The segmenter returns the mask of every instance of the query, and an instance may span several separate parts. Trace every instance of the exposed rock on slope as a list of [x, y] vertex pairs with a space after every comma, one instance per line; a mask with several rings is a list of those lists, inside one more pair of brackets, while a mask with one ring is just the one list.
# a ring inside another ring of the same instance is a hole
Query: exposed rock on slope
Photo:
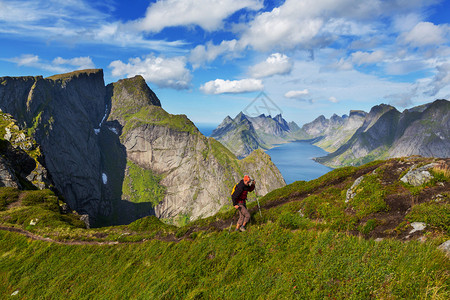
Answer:
[[219, 141], [237, 156], [241, 158], [245, 157], [251, 153], [254, 149], [269, 149], [274, 145], [307, 137], [295, 122], [287, 123], [280, 114], [274, 117], [262, 115], [255, 117], [251, 117], [247, 116], [241, 112], [232, 120], [228, 115], [219, 126], [213, 131], [211, 136]]
[[161, 217], [175, 217], [181, 214], [193, 219], [214, 214], [223, 205], [227, 203], [232, 185], [245, 173], [255, 176], [260, 183], [259, 192], [264, 194], [285, 184], [280, 173], [265, 154], [259, 152], [249, 164], [240, 161], [215, 140], [205, 138], [184, 115], [178, 116], [170, 115], [161, 108], [159, 99], [148, 87], [141, 76], [123, 80], [105, 87], [102, 70], [85, 70], [44, 78], [40, 77], [0, 77], [0, 108], [17, 119], [18, 126], [32, 135], [41, 147], [47, 167], [56, 187], [72, 208], [95, 219], [98, 224], [123, 224], [147, 215], [156, 214]]
[[377, 159], [415, 155], [421, 155], [427, 157], [450, 157], [450, 102], [446, 100], [438, 100], [427, 105], [405, 111], [401, 113], [391, 106], [387, 105], [374, 106], [365, 118], [362, 125], [349, 140], [332, 153], [316, 160], [329, 166], [358, 165]]
[[89, 70], [81, 72], [77, 72], [50, 77], [45, 79], [40, 76], [36, 77], [6, 77], [0, 78], [0, 108], [14, 116], [17, 120], [20, 127], [30, 131], [40, 146], [45, 157], [45, 163], [54, 181], [56, 187], [62, 194], [71, 207], [83, 214], [87, 213], [94, 215], [98, 214], [101, 198], [100, 151], [94, 129], [99, 124], [104, 113], [104, 103], [105, 91], [102, 70]]
[[[128, 113], [126, 106], [128, 102], [118, 99], [124, 99], [123, 93], [127, 93], [128, 79], [113, 84], [112, 103], [111, 115], [108, 120], [117, 119], [123, 128], [120, 138], [126, 150], [128, 162], [154, 172], [148, 177], [160, 176], [159, 184], [167, 188], [160, 202], [155, 200], [156, 208], [155, 212], [158, 217], [169, 218], [181, 215], [194, 219], [211, 215], [218, 211], [224, 204], [228, 204], [231, 188], [240, 178], [245, 173], [249, 173], [259, 181], [258, 190], [262, 195], [285, 184], [280, 173], [266, 154], [260, 152], [256, 153], [246, 161], [241, 162], [224, 147], [213, 139], [204, 137], [187, 117], [183, 115], [174, 116], [167, 113], [160, 107], [146, 102], [141, 102], [139, 109], [135, 109], [135, 113]], [[150, 178], [147, 181], [155, 180]], [[136, 108], [136, 104], [131, 105]]]

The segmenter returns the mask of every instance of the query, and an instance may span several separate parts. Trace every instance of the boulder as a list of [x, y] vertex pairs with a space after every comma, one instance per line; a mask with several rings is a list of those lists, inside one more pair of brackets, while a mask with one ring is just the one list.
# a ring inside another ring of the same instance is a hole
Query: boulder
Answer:
[[418, 186], [422, 185], [432, 179], [433, 177], [429, 171], [427, 171], [437, 165], [436, 163], [432, 163], [427, 165], [417, 168], [417, 166], [412, 166], [408, 172], [400, 179], [403, 182], [414, 186]]

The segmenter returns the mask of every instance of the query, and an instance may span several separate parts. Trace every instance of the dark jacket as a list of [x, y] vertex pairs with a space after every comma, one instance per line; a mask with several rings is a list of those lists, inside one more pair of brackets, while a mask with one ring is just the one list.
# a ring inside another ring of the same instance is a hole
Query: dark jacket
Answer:
[[245, 185], [243, 180], [241, 180], [237, 185], [233, 194], [232, 193], [232, 197], [233, 205], [237, 205], [240, 203], [246, 204], [245, 203], [245, 202], [247, 198], [247, 193], [252, 191], [255, 189], [255, 185], [253, 184], [249, 186]]

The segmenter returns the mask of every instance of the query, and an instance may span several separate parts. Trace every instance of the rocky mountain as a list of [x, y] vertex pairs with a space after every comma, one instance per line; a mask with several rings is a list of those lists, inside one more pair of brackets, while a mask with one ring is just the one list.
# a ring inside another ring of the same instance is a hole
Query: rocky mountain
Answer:
[[237, 156], [241, 158], [245, 157], [251, 153], [254, 149], [268, 149], [278, 144], [305, 138], [305, 134], [298, 126], [295, 122], [287, 123], [280, 114], [274, 117], [266, 116], [262, 114], [256, 117], [247, 116], [241, 112], [233, 119], [227, 116], [219, 126], [213, 131], [211, 136], [219, 141]]
[[329, 119], [327, 119], [322, 115], [317, 118], [313, 121], [302, 126], [302, 130], [306, 133], [315, 145], [329, 152], [333, 152], [350, 139], [356, 131], [362, 125], [367, 114], [364, 111], [352, 110], [349, 115], [338, 116], [335, 114]]
[[[420, 155], [426, 157], [450, 157], [450, 102], [446, 100], [437, 100], [431, 103], [400, 112], [392, 106], [383, 104], [373, 107], [369, 113], [362, 118], [362, 114], [355, 120], [353, 129], [362, 121], [360, 126], [349, 139], [340, 145], [337, 150], [324, 157], [319, 158], [315, 160], [329, 166], [358, 165], [377, 159], [415, 155]], [[318, 145], [323, 140], [330, 140], [333, 135], [324, 134]], [[336, 136], [342, 135], [343, 129], [338, 129], [334, 131]]]
[[231, 186], [245, 173], [252, 175], [258, 182], [258, 193], [263, 195], [274, 189], [285, 185], [281, 175], [268, 156], [262, 152], [257, 152], [241, 162], [216, 140], [205, 138], [185, 115], [170, 115], [162, 109], [159, 99], [149, 88], [141, 76], [122, 80], [105, 86], [102, 70], [85, 70], [49, 77], [0, 77], [0, 107], [2, 111], [11, 115], [17, 122], [16, 129], [25, 131], [34, 138], [43, 154], [43, 162], [56, 188], [72, 208], [82, 214], [88, 214], [94, 224], [124, 224], [147, 215], [155, 215], [161, 218], [187, 218], [191, 220], [212, 215], [229, 202]]

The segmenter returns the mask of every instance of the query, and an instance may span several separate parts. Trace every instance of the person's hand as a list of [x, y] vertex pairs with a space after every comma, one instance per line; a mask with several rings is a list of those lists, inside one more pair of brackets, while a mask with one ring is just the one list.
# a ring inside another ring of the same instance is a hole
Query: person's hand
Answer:
[[237, 209], [240, 207], [237, 205], [233, 206]]

